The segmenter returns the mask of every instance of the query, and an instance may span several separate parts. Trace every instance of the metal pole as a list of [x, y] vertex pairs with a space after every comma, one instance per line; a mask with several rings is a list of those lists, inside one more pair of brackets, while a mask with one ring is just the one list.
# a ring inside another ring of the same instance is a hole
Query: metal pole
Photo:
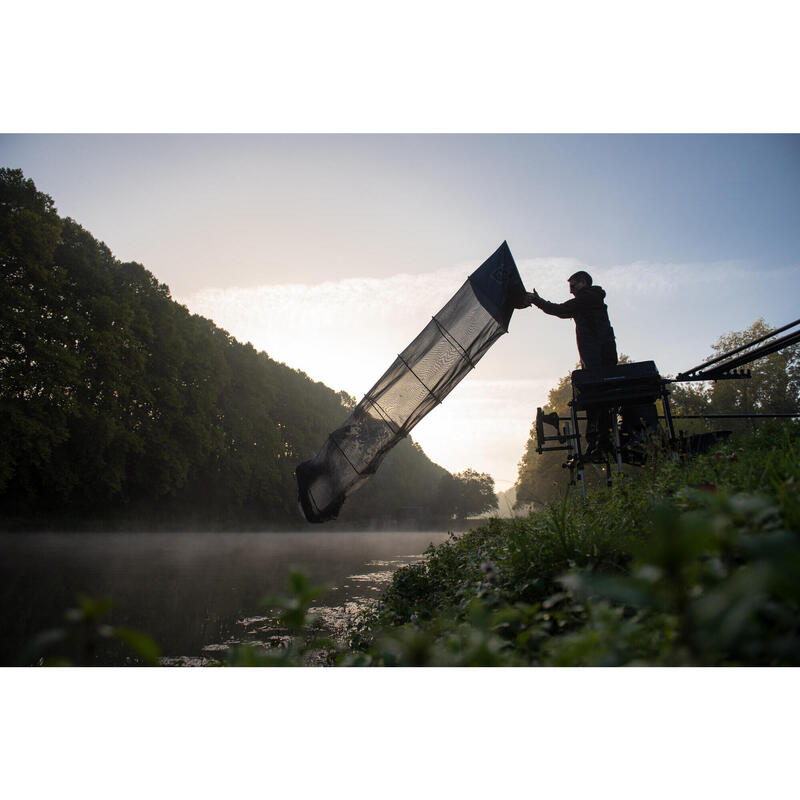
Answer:
[[[795, 418], [800, 417], [800, 412], [795, 412], [791, 413], [764, 413], [736, 414], [714, 413], [694, 415], [685, 415], [679, 414], [675, 415], [671, 415], [671, 419], [734, 419], [748, 419], [771, 418]], [[659, 416], [659, 419], [665, 419], [665, 416]]]
[[665, 384], [662, 387], [662, 403], [669, 441], [671, 447], [675, 447], [675, 434], [673, 420], [669, 400], [670, 393]]
[[[731, 359], [707, 371], [695, 373], [688, 379], [695, 380], [709, 380], [726, 379], [725, 373], [757, 360], [765, 356], [781, 350], [800, 341], [800, 331], [796, 331], [771, 342], [766, 342], [753, 350]], [[676, 376], [676, 381], [687, 380], [687, 375]], [[750, 377], [749, 374], [735, 377]]]
[[573, 460], [573, 449], [572, 440], [570, 436], [570, 426], [569, 422], [565, 422], [563, 429], [564, 435], [566, 439], [568, 460], [567, 458], [567, 463], [571, 465], [569, 467], [570, 477], [570, 485], [575, 485], [575, 466]]
[[686, 376], [706, 368], [759, 343], [777, 334], [794, 327], [800, 324], [800, 318], [791, 323], [776, 329], [765, 335], [735, 349], [722, 354], [686, 371], [680, 373], [680, 376]]
[[612, 427], [614, 435], [614, 446], [617, 465], [617, 470], [619, 475], [622, 476], [623, 474], [621, 454], [621, 448], [617, 410], [615, 407], [612, 411]]
[[580, 436], [577, 418], [577, 414], [574, 403], [574, 395], [573, 400], [570, 405], [572, 420], [575, 433], [574, 442], [575, 442], [578, 479], [580, 482], [582, 498], [584, 505], [586, 501], [586, 495], [585, 474], [580, 442]]

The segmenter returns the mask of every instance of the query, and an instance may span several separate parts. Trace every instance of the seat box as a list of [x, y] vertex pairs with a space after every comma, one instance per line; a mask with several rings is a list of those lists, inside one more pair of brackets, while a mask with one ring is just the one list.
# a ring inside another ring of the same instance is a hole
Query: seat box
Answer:
[[577, 370], [572, 373], [573, 399], [577, 409], [583, 409], [588, 406], [601, 404], [610, 405], [618, 405], [624, 403], [651, 403], [662, 396], [662, 380], [653, 361], [645, 361], [618, 365], [613, 367], [593, 368]]

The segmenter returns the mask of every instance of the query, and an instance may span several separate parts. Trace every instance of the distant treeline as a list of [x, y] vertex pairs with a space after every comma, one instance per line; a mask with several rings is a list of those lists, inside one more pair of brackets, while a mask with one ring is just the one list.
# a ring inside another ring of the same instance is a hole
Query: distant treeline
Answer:
[[[140, 264], [119, 262], [107, 247], [70, 218], [60, 218], [52, 201], [18, 170], [0, 169], [0, 481], [0, 507], [4, 527], [23, 525], [197, 525], [205, 527], [276, 526], [299, 520], [294, 467], [315, 454], [330, 431], [342, 423], [354, 401], [230, 336], [208, 319], [193, 314], [171, 299], [169, 289]], [[341, 520], [358, 524], [377, 519], [404, 522], [465, 513], [464, 494], [453, 493], [453, 481], [469, 487], [429, 460], [417, 445], [407, 438], [388, 455], [379, 473], [345, 505]]]

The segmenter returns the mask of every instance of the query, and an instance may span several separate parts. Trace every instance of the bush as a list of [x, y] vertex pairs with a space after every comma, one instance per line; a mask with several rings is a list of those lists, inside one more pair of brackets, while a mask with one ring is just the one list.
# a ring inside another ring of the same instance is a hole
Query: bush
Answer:
[[340, 657], [340, 663], [387, 665], [632, 665], [792, 665], [800, 663], [800, 470], [798, 425], [775, 423], [727, 442], [710, 454], [682, 463], [666, 457], [639, 477], [591, 494], [585, 506], [569, 493], [529, 519], [494, 520], [428, 550], [426, 561], [398, 571], [371, 620], [358, 636], [360, 654]]

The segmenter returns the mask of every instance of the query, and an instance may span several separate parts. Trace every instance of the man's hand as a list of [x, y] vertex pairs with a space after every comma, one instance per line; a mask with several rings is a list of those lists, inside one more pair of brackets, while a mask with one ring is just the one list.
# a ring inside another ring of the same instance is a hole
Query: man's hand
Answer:
[[535, 288], [532, 292], [526, 293], [526, 296], [527, 306], [533, 305], [534, 301], [541, 299], [537, 292]]

